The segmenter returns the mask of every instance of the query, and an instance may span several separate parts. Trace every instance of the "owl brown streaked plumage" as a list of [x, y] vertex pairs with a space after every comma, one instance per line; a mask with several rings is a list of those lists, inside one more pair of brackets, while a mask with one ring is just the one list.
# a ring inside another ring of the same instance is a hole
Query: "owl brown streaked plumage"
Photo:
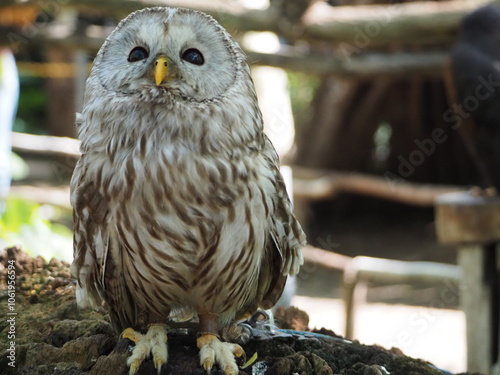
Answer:
[[[240, 47], [213, 18], [197, 11], [167, 8], [149, 8], [133, 13], [119, 24], [100, 49], [87, 82], [83, 110], [76, 118], [82, 153], [71, 182], [75, 227], [73, 272], [78, 281], [77, 298], [79, 305], [106, 305], [114, 328], [137, 343], [128, 362], [134, 374], [143, 360], [151, 354], [158, 369], [167, 361], [167, 344], [168, 320], [187, 315], [199, 317], [200, 363], [209, 371], [216, 362], [227, 374], [238, 374], [234, 357], [244, 354], [240, 346], [220, 341], [218, 331], [261, 306], [269, 309], [280, 297], [287, 275], [295, 275], [303, 261], [301, 249], [305, 242], [303, 231], [294, 216], [279, 169], [278, 155], [263, 131], [262, 120], [249, 70]], [[143, 336], [138, 331], [147, 329]]]

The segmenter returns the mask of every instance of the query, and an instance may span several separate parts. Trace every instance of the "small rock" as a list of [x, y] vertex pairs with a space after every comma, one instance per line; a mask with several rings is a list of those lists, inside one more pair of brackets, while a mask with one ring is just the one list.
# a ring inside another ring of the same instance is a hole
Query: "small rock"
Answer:
[[126, 364], [127, 359], [129, 355], [128, 350], [128, 340], [120, 340], [113, 351], [108, 355], [104, 355], [100, 356], [90, 370], [89, 375], [114, 374], [119, 375], [126, 374], [128, 368]]
[[49, 284], [52, 289], [56, 289], [60, 287], [68, 285], [71, 281], [71, 280], [67, 278], [55, 277], [49, 283]]

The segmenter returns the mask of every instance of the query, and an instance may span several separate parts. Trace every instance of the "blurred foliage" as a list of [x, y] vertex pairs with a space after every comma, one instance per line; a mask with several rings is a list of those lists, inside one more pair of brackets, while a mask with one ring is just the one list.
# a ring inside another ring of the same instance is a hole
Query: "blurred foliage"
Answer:
[[20, 78], [20, 93], [17, 112], [17, 117], [14, 123], [13, 128], [14, 131], [34, 134], [47, 134], [43, 129], [42, 124], [44, 124], [47, 117], [48, 99], [44, 87], [44, 79], [36, 77], [22, 75]]
[[72, 231], [65, 226], [51, 222], [48, 218], [55, 218], [63, 214], [60, 209], [49, 205], [42, 205], [25, 199], [14, 197], [8, 197], [6, 201], [6, 208], [3, 214], [0, 218], [0, 238], [5, 246], [11, 246], [16, 245], [20, 246], [32, 256], [42, 255], [47, 261], [54, 257], [65, 260], [71, 260], [72, 254]]
[[373, 154], [373, 161], [375, 165], [375, 170], [382, 174], [389, 169], [388, 161], [390, 156], [391, 150], [391, 139], [393, 130], [390, 124], [386, 122], [381, 122], [378, 127], [374, 133], [373, 138], [374, 147]]
[[[32, 256], [42, 255], [47, 261], [54, 257], [68, 261], [72, 260], [72, 230], [65, 226], [55, 222], [58, 221], [67, 221], [68, 211], [51, 205], [42, 205], [29, 200], [9, 195], [2, 206], [3, 212], [0, 211], [0, 247], [17, 245], [21, 247]], [[11, 165], [12, 177], [14, 181], [24, 179], [29, 172], [29, 168], [25, 161], [16, 154], [12, 153]]]
[[313, 101], [315, 92], [320, 83], [320, 77], [308, 74], [296, 72], [288, 72], [289, 85], [291, 102], [296, 128], [304, 127], [308, 125], [313, 113], [312, 101]]

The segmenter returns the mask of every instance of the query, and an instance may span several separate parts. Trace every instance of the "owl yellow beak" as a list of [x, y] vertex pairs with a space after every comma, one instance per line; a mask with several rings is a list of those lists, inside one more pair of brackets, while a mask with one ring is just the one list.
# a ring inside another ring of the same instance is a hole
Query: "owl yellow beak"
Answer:
[[167, 77], [168, 73], [168, 64], [167, 59], [163, 56], [159, 56], [155, 61], [154, 65], [155, 77], [155, 81], [156, 85], [160, 85]]

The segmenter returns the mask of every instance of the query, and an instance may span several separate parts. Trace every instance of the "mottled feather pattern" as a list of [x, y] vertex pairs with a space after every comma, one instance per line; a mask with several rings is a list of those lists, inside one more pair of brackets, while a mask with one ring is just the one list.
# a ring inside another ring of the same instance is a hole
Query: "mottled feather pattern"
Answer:
[[[301, 248], [306, 239], [294, 216], [279, 169], [279, 161], [272, 145], [263, 132], [262, 121], [248, 67], [240, 49], [223, 28], [207, 16], [194, 12], [193, 17], [203, 17], [228, 50], [234, 70], [226, 88], [196, 86], [196, 98], [189, 97], [183, 83], [172, 88], [148, 84], [135, 89], [116, 89], [101, 79], [110, 62], [103, 60], [108, 44], [117, 44], [112, 34], [99, 52], [86, 87], [85, 105], [77, 121], [82, 154], [71, 183], [75, 222], [75, 258], [72, 269], [79, 283], [79, 303], [90, 302], [94, 305], [104, 302], [117, 329], [140, 325], [140, 314], [151, 313], [166, 317], [181, 313], [208, 310], [219, 315], [219, 324], [223, 326], [266, 301], [265, 305], [273, 305], [281, 293], [287, 274], [296, 274], [302, 262]], [[168, 17], [164, 15], [166, 7], [143, 11], [170, 20], [174, 26], [183, 11], [168, 10]], [[130, 20], [125, 18], [116, 29], [121, 31]], [[208, 95], [206, 90], [221, 90], [216, 96]]]

